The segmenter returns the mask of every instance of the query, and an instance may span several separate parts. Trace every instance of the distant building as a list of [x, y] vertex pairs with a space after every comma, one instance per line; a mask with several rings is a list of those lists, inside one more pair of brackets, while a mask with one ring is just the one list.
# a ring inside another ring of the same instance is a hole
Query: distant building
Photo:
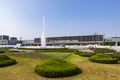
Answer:
[[120, 37], [108, 37], [110, 38], [106, 38], [105, 41], [106, 42], [117, 42], [115, 41], [120, 42]]
[[[107, 38], [103, 41], [108, 42], [114, 42], [115, 44], [113, 45], [118, 46], [118, 44], [120, 41], [120, 37], [110, 37], [108, 38]], [[119, 45], [120, 45], [120, 44], [119, 43]]]
[[16, 45], [17, 43], [18, 42], [16, 37], [10, 37], [9, 44], [12, 45]]
[[0, 35], [0, 40], [9, 40], [9, 36], [5, 35]]
[[0, 35], [0, 45], [7, 45], [9, 41], [9, 36], [5, 35]]
[[[46, 40], [46, 44], [49, 46], [56, 45], [60, 46], [58, 45], [82, 45], [95, 44], [99, 44], [104, 41], [104, 36], [102, 35], [95, 34], [93, 35], [89, 35], [75, 36], [70, 36], [56, 37], [47, 37]], [[35, 43], [40, 45], [41, 43], [40, 38], [35, 38], [34, 41]]]
[[42, 43], [41, 42], [41, 39], [39, 38], [34, 38], [34, 42], [38, 44]]
[[8, 40], [0, 40], [0, 45], [6, 45], [10, 42]]
[[22, 42], [22, 46], [35, 46], [34, 40], [23, 40]]

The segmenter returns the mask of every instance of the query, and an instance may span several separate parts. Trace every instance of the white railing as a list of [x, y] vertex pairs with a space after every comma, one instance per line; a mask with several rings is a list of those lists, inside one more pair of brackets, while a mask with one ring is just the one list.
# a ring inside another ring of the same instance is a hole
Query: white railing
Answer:
[[14, 45], [0, 45], [0, 48], [16, 48], [18, 46]]
[[[84, 46], [80, 45], [66, 45], [65, 48], [71, 48], [80, 49], [86, 49], [91, 47], [96, 48], [108, 48], [113, 49], [119, 51], [120, 51], [120, 46], [108, 46], [94, 45], [88, 45]], [[22, 46], [19, 44], [15, 45], [0, 45], [0, 48], [43, 48], [40, 46]], [[46, 48], [64, 48], [63, 46], [46, 46]]]

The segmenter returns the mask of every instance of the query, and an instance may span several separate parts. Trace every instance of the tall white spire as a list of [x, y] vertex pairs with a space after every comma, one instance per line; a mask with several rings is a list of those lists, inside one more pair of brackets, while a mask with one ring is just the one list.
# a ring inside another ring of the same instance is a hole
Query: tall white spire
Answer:
[[44, 17], [43, 15], [43, 19], [42, 30], [42, 35], [46, 36], [45, 35], [45, 25], [44, 21]]
[[44, 17], [43, 15], [43, 20], [42, 29], [41, 42], [41, 47], [44, 48], [46, 47], [46, 42], [45, 29], [45, 25], [44, 21]]

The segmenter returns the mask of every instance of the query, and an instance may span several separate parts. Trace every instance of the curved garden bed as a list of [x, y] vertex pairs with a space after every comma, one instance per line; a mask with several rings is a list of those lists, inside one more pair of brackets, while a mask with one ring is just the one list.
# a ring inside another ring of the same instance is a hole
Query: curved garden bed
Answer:
[[5, 55], [0, 55], [0, 67], [3, 67], [15, 64], [17, 63], [16, 60], [12, 59]]
[[76, 65], [69, 62], [58, 59], [52, 59], [42, 64], [36, 66], [35, 71], [36, 73], [42, 76], [47, 77], [60, 77], [71, 76], [77, 74], [81, 72], [80, 68], [79, 70], [78, 67]]
[[110, 64], [114, 64], [117, 63], [117, 59], [116, 58], [112, 58], [112, 57], [106, 54], [104, 54], [100, 53], [102, 54], [97, 54], [89, 58], [90, 61], [100, 63]]

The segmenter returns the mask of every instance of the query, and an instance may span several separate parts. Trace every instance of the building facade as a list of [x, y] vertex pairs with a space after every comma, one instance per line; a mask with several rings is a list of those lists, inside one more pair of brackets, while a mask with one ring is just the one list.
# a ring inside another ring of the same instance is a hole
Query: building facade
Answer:
[[0, 35], [0, 45], [7, 45], [9, 42], [9, 36], [5, 35]]
[[[99, 44], [104, 41], [104, 36], [102, 35], [95, 34], [93, 35], [89, 35], [75, 36], [70, 36], [56, 37], [47, 37], [46, 39], [46, 43], [48, 46], [52, 46], [55, 45], [53, 46], [57, 45], [59, 46], [60, 45], [82, 45], [95, 44]], [[40, 38], [35, 38], [34, 41], [36, 44], [41, 44]]]
[[103, 41], [106, 42], [111, 43], [115, 46], [120, 46], [120, 37], [111, 37], [107, 38]]
[[9, 36], [5, 35], [0, 35], [0, 40], [9, 40]]
[[23, 40], [22, 42], [22, 46], [36, 46], [38, 45], [35, 45], [34, 40]]
[[17, 38], [15, 37], [10, 37], [9, 44], [12, 45], [16, 45], [17, 43]]
[[105, 41], [106, 42], [117, 42], [115, 41], [120, 42], [120, 37], [108, 37], [110, 38], [106, 38]]

